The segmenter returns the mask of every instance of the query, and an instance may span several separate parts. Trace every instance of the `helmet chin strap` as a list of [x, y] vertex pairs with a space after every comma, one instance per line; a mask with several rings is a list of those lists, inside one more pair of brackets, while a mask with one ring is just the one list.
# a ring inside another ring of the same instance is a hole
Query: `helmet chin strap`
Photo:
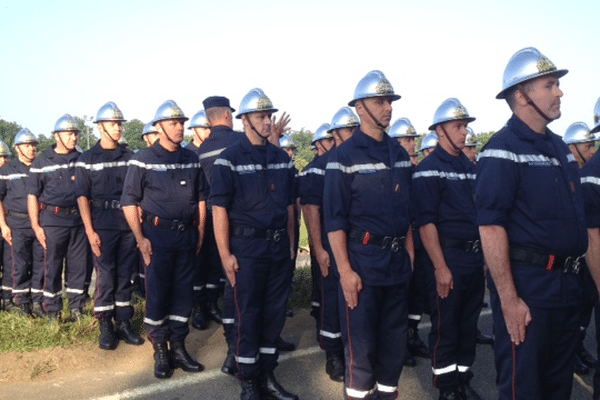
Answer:
[[457, 146], [456, 145], [450, 137], [444, 127], [443, 124], [441, 124], [439, 125], [449, 142], [456, 152], [460, 153], [461, 149]]
[[17, 151], [18, 151], [20, 156], [21, 156], [25, 159], [27, 163], [31, 164], [33, 162], [34, 158], [27, 157], [21, 149], [19, 144], [19, 146], [16, 146]]
[[386, 128], [371, 112], [367, 106], [364, 101], [364, 99], [361, 99], [360, 101], [367, 113], [370, 117], [375, 122], [377, 126], [383, 130]]
[[177, 143], [173, 141], [167, 133], [167, 132], [164, 128], [162, 124], [162, 121], [159, 121], [158, 123], [166, 137], [168, 141], [169, 141], [176, 146], [180, 146], [180, 143]]
[[518, 84], [518, 88], [521, 92], [525, 98], [528, 104], [532, 106], [537, 113], [547, 121], [550, 122], [553, 120], [550, 118], [543, 112], [541, 110], [533, 101], [526, 92], [523, 86]]
[[246, 115], [246, 119], [251, 128], [261, 139], [266, 140], [270, 136], [270, 132], [267, 136], [268, 137], [263, 137], [256, 128], [255, 128], [248, 115]]
[[578, 147], [579, 142], [573, 145], [575, 146], [576, 151], [583, 162], [583, 164], [586, 164], [588, 160], [583, 156]]
[[[58, 132], [57, 135], [60, 142], [64, 149], [69, 150], [67, 146], [65, 144], [62, 138], [61, 133], [65, 131], [60, 131], [62, 132]], [[69, 153], [71, 152], [70, 150]]]
[[115, 140], [105, 127], [103, 123], [104, 121], [100, 122], [99, 125], [101, 125], [104, 132], [110, 139], [113, 143], [118, 143], [118, 140]]

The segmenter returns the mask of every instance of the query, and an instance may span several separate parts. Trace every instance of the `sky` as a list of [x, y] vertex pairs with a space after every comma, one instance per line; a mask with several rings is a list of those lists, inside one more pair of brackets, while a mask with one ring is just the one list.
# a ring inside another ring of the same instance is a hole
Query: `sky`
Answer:
[[34, 133], [49, 135], [57, 119], [66, 113], [79, 117], [94, 116], [104, 103], [114, 100], [127, 118], [149, 122], [162, 102], [174, 99], [190, 119], [202, 106], [202, 99], [212, 95], [226, 95], [237, 110], [244, 95], [255, 86], [263, 89], [276, 108], [291, 115], [290, 128], [314, 131], [324, 122], [330, 122], [335, 112], [351, 100], [357, 83], [369, 70], [382, 70], [401, 99], [394, 103], [393, 119], [409, 117], [418, 132], [426, 133], [437, 107], [447, 98], [456, 96], [477, 120], [470, 125], [477, 132], [497, 131], [511, 115], [506, 103], [494, 98], [501, 89], [503, 71], [511, 56], [523, 47], [535, 46], [559, 68], [571, 71], [560, 82], [564, 95], [562, 99], [562, 117], [549, 127], [561, 136], [570, 124], [580, 120], [593, 127], [593, 108], [600, 94], [600, 54], [597, 49], [597, 19], [600, 14], [600, 1], [583, 0], [477, 1], [343, 1], [315, 0], [293, 1], [219, 1], [92, 0], [16, 1], [0, 0], [0, 118], [28, 128]]

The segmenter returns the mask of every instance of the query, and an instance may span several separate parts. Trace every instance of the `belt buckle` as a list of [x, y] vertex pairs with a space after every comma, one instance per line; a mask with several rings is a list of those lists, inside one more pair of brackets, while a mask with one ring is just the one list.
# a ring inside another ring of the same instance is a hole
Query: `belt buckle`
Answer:
[[172, 221], [171, 222], [170, 227], [172, 230], [176, 230], [180, 232], [183, 232], [185, 229], [185, 224], [182, 222], [178, 220], [174, 220]]
[[110, 208], [113, 209], [121, 209], [121, 206], [118, 200], [111, 200], [110, 204]]
[[399, 239], [400, 238], [387, 236], [383, 238], [381, 248], [385, 250], [389, 249], [392, 253], [396, 253], [400, 248], [400, 243]]
[[563, 265], [563, 272], [566, 273], [570, 271], [571, 269], [574, 274], [578, 274], [581, 268], [581, 260], [582, 256], [576, 257], [572, 257], [570, 256], [565, 259], [565, 261]]

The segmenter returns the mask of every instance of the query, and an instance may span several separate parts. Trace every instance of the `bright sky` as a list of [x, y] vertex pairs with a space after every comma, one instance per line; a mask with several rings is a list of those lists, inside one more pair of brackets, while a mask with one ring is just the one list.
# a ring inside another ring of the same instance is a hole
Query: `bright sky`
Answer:
[[335, 0], [173, 1], [0, 0], [0, 88], [0, 118], [18, 123], [38, 134], [49, 134], [58, 118], [67, 112], [75, 116], [94, 115], [106, 101], [115, 101], [127, 119], [151, 120], [159, 104], [173, 98], [189, 118], [202, 108], [202, 100], [209, 95], [226, 95], [237, 110], [242, 97], [252, 88], [260, 86], [278, 109], [292, 114], [291, 128], [315, 130], [322, 122], [329, 122], [336, 111], [351, 99], [357, 83], [369, 70], [381, 69], [402, 99], [394, 104], [393, 120], [407, 116], [419, 132], [425, 133], [439, 104], [448, 97], [457, 97], [477, 120], [471, 124], [476, 133], [500, 129], [510, 115], [506, 102], [494, 99], [501, 88], [502, 73], [510, 57], [521, 48], [535, 46], [560, 68], [571, 70], [561, 81], [563, 116], [549, 127], [561, 136], [572, 122], [583, 121], [593, 127], [593, 107], [600, 94], [600, 54], [597, 50], [597, 20], [600, 15], [599, 0], [558, 0], [450, 1], [339, 1]]

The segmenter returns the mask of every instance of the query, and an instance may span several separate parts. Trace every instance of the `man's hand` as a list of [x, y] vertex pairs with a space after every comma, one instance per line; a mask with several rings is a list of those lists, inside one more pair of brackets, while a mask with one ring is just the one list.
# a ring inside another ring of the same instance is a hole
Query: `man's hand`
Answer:
[[285, 132], [289, 131], [290, 128], [287, 128], [287, 126], [291, 120], [289, 116], [286, 112], [283, 112], [278, 122], [276, 116], [272, 116], [272, 132], [275, 136], [275, 137], [279, 139]]
[[516, 346], [524, 342], [526, 337], [526, 328], [532, 320], [530, 310], [526, 303], [521, 298], [517, 298], [513, 301], [507, 302], [502, 302], [502, 309], [508, 332], [511, 338], [511, 340]]
[[352, 270], [347, 272], [340, 275], [340, 281], [346, 302], [348, 307], [351, 309], [355, 308], [358, 304], [358, 295], [362, 288], [362, 282], [360, 277], [357, 273]]
[[11, 247], [12, 247], [12, 232], [9, 226], [7, 225], [3, 225], [1, 228], [2, 236]]
[[439, 267], [435, 268], [435, 272], [436, 286], [438, 294], [443, 300], [448, 297], [450, 292], [453, 288], [453, 277], [451, 272], [447, 266]]
[[321, 271], [323, 277], [327, 277], [329, 275], [330, 261], [330, 257], [328, 252], [322, 248], [319, 251], [315, 250], [316, 254], [316, 257], [320, 267]]
[[239, 265], [236, 257], [231, 253], [230, 255], [223, 259], [222, 260], [223, 267], [229, 280], [233, 288], [236, 284], [236, 275], [239, 270]]
[[145, 266], [149, 266], [151, 262], [151, 257], [153, 253], [152, 246], [150, 240], [144, 237], [138, 243], [138, 247], [143, 258]]
[[88, 239], [90, 243], [93, 254], [97, 257], [101, 257], [101, 240], [99, 236], [96, 231], [92, 231], [88, 233], [87, 232]]
[[35, 234], [39, 242], [45, 250], [47, 250], [47, 246], [46, 237], [44, 229], [40, 226], [39, 225], [35, 228], [33, 228]]

